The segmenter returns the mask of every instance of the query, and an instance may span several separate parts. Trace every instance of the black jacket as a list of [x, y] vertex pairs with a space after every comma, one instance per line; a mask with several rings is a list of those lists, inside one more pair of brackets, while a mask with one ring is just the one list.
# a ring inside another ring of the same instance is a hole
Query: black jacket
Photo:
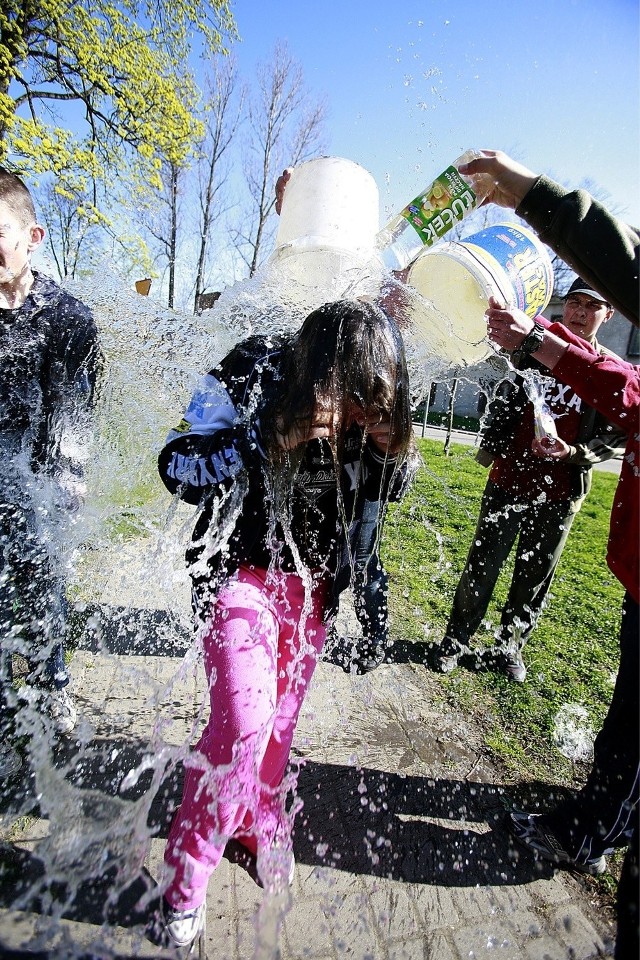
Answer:
[[[194, 394], [181, 423], [170, 433], [159, 457], [159, 472], [167, 488], [188, 502], [202, 506], [186, 558], [201, 603], [223, 578], [231, 574], [243, 563], [267, 568], [275, 561], [282, 570], [299, 572], [299, 565], [335, 577], [349, 529], [358, 523], [365, 498], [383, 503], [401, 493], [406, 467], [383, 455], [356, 425], [350, 429], [345, 439], [343, 464], [338, 476], [330, 443], [316, 438], [294, 450], [286, 463], [277, 466], [265, 456], [260, 424], [261, 414], [278, 389], [283, 344], [255, 337], [238, 345], [203, 381]], [[290, 545], [295, 544], [296, 559]]]
[[[73, 447], [78, 453], [88, 437], [88, 416], [94, 396], [100, 361], [97, 330], [90, 310], [48, 278], [34, 271], [34, 283], [23, 305], [15, 310], [0, 309], [0, 436], [3, 456], [9, 456], [11, 450], [18, 449], [26, 455], [33, 470], [52, 474], [59, 471], [81, 472], [81, 458], [68, 451]], [[64, 445], [63, 438], [73, 433], [73, 444]]]
[[581, 277], [607, 298], [610, 303], [637, 326], [639, 322], [639, 286], [640, 232], [612, 215], [585, 190], [569, 191], [545, 176], [540, 176], [515, 211], [532, 226], [543, 242], [548, 244]]

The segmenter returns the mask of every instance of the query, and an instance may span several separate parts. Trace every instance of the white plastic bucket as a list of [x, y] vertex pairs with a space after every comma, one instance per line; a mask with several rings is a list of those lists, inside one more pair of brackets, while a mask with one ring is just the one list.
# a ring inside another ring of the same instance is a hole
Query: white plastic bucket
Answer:
[[491, 349], [486, 339], [486, 312], [491, 296], [532, 316], [541, 312], [549, 302], [553, 287], [553, 269], [545, 248], [531, 231], [514, 223], [504, 223], [491, 226], [460, 241], [445, 242], [424, 251], [416, 260], [410, 269], [407, 280], [435, 308], [418, 307], [411, 316], [413, 335], [422, 339], [453, 362], [468, 365], [479, 362], [490, 354]]
[[369, 172], [352, 161], [335, 157], [325, 157], [308, 161], [293, 169], [285, 190], [274, 252], [269, 259], [270, 266], [282, 269], [286, 276], [304, 285], [329, 284], [340, 273], [363, 265], [373, 257], [379, 217], [379, 199], [377, 185]]

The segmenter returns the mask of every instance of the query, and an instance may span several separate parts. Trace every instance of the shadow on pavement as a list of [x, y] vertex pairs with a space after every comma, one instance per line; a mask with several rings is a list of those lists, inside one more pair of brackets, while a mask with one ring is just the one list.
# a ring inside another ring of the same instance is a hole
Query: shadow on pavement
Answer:
[[68, 619], [69, 643], [77, 648], [91, 652], [103, 652], [120, 655], [171, 657], [180, 657], [184, 655], [193, 641], [192, 627], [187, 628], [180, 617], [169, 610], [87, 604], [73, 606]]
[[[424, 666], [437, 673], [442, 672], [437, 665], [437, 659], [440, 644], [396, 639], [386, 647], [382, 664], [400, 664], [411, 663]], [[480, 648], [460, 655], [458, 659], [458, 668], [474, 673], [497, 671], [496, 655], [491, 648]], [[350, 641], [353, 645], [347, 647], [352, 652], [345, 658], [344, 647], [336, 646], [335, 648], [327, 647], [323, 653], [322, 660], [340, 668], [346, 673], [359, 672], [353, 669], [349, 657], [358, 650], [357, 641]]]
[[[304, 806], [296, 818], [293, 849], [298, 863], [412, 883], [453, 887], [518, 885], [553, 873], [553, 866], [535, 862], [531, 855], [512, 844], [504, 822], [506, 808], [511, 803], [499, 785], [451, 779], [430, 779], [375, 770], [307, 761], [300, 764], [297, 794]], [[67, 779], [84, 789], [133, 800], [150, 788], [151, 772], [143, 774], [133, 790], [121, 791], [122, 778], [145, 757], [145, 744], [107, 740], [86, 745], [75, 753], [71, 745], [57, 756], [56, 763], [67, 767]], [[81, 885], [62, 911], [63, 917], [95, 924], [139, 925], [149, 918], [150, 904], [141, 913], [137, 903], [148, 896], [154, 882], [145, 871], [123, 890], [105, 850], [105, 865], [92, 880]], [[52, 904], [68, 901], [64, 885], [47, 882], [42, 862], [33, 854], [11, 844], [0, 845], [0, 907], [10, 907], [20, 902], [20, 909], [48, 913]], [[147, 826], [150, 836], [165, 838], [182, 793], [183, 769], [179, 763], [167, 772], [150, 806]], [[528, 793], [517, 798], [524, 805], [551, 805], [557, 801], [543, 785], [528, 786]]]
[[[512, 844], [504, 822], [508, 799], [499, 785], [454, 779], [439, 779], [294, 759], [299, 765], [297, 796], [304, 802], [295, 824], [294, 851], [297, 863], [414, 884], [460, 887], [518, 885], [553, 873], [553, 869]], [[143, 927], [150, 923], [157, 911], [157, 892], [155, 880], [143, 869], [126, 884], [108, 850], [77, 889], [48, 877], [35, 841], [34, 851], [9, 843], [0, 843], [0, 908], [64, 918], [98, 926]], [[193, 640], [189, 629], [170, 611], [88, 606], [72, 614], [72, 634], [81, 649], [124, 655], [183, 656]], [[153, 752], [146, 742], [118, 737], [101, 737], [87, 742], [63, 741], [54, 749], [53, 762], [75, 788], [135, 802], [152, 788], [153, 770], [144, 771], [132, 789], [122, 790], [123, 779]], [[146, 827], [149, 837], [165, 838], [181, 797], [184, 773], [175, 753], [150, 804]], [[16, 814], [41, 817], [34, 781], [27, 768], [22, 777], [1, 784], [0, 812], [11, 820]], [[429, 663], [430, 647], [426, 643], [394, 643], [387, 662]], [[520, 793], [518, 803], [526, 807], [555, 805], [548, 787], [527, 785], [528, 795]], [[11, 951], [0, 944], [1, 957], [38, 957], [37, 946], [29, 952]], [[89, 960], [96, 955], [82, 954], [80, 947], [74, 955]]]

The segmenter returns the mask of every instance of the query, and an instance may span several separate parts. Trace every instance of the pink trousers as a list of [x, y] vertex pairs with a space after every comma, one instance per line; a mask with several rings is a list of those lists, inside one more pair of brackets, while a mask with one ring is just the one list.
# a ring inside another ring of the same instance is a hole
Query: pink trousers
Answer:
[[170, 880], [164, 896], [176, 910], [192, 909], [204, 901], [209, 877], [221, 859], [227, 840], [235, 835], [253, 852], [280, 842], [290, 844], [290, 824], [285, 811], [286, 791], [283, 780], [298, 715], [326, 633], [322, 618], [327, 584], [321, 580], [307, 591], [300, 576], [243, 568], [219, 590], [212, 618], [204, 634], [205, 666], [209, 683], [210, 717], [201, 738], [189, 760], [182, 802], [172, 824], [164, 854]]

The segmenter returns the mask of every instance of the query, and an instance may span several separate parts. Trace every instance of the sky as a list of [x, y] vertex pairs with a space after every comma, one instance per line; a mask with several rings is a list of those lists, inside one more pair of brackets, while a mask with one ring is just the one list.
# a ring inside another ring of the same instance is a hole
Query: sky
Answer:
[[301, 66], [309, 93], [327, 102], [326, 153], [358, 162], [374, 176], [380, 192], [381, 223], [401, 208], [467, 148], [502, 149], [538, 173], [545, 173], [572, 187], [591, 180], [609, 207], [629, 222], [640, 225], [639, 84], [638, 0], [417, 0], [232, 0], [232, 8], [242, 40], [233, 47], [242, 74], [249, 80], [258, 62], [269, 62], [276, 40], [286, 40], [290, 52]]

